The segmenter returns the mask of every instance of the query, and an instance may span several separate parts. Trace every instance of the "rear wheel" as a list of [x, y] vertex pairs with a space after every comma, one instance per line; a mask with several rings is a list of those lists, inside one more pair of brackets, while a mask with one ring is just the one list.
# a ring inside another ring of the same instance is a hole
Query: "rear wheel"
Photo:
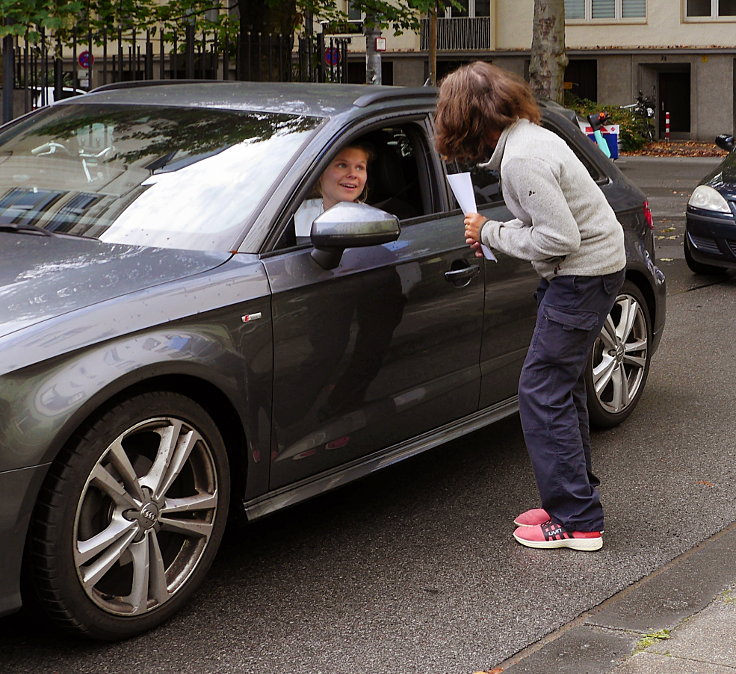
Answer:
[[694, 273], [703, 274], [721, 274], [725, 272], [726, 268], [706, 264], [699, 262], [693, 259], [687, 234], [686, 233], [684, 244], [684, 254], [687, 265]]
[[161, 392], [137, 395], [111, 408], [83, 433], [52, 467], [35, 511], [30, 556], [32, 578], [39, 603], [51, 619], [63, 627], [99, 639], [122, 639], [149, 629], [166, 620], [183, 605], [202, 580], [215, 555], [224, 530], [229, 502], [229, 469], [223, 441], [213, 421], [199, 405], [179, 394]]
[[651, 357], [650, 341], [651, 333], [651, 318], [646, 302], [640, 290], [631, 281], [626, 281], [619, 294], [598, 338], [594, 344], [586, 372], [589, 417], [592, 425], [601, 428], [608, 428], [619, 424], [631, 414], [643, 392], [649, 369]]

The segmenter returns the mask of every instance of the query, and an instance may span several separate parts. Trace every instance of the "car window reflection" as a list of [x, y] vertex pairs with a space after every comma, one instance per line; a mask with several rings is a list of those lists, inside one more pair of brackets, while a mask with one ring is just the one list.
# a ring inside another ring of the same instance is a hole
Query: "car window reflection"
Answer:
[[60, 232], [113, 242], [196, 250], [231, 250], [258, 204], [298, 150], [322, 120], [298, 115], [138, 106], [72, 105], [52, 108], [0, 135], [4, 153], [0, 165], [0, 216]]

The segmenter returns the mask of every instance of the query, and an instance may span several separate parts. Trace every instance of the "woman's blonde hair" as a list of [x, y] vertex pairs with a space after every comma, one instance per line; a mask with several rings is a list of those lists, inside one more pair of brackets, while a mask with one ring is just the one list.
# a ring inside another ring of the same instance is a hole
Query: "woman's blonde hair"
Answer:
[[448, 160], [478, 161], [489, 158], [493, 150], [492, 138], [521, 117], [537, 124], [541, 121], [541, 111], [529, 86], [520, 76], [486, 62], [477, 61], [461, 67], [446, 76], [441, 82], [436, 113], [435, 145], [440, 154]]

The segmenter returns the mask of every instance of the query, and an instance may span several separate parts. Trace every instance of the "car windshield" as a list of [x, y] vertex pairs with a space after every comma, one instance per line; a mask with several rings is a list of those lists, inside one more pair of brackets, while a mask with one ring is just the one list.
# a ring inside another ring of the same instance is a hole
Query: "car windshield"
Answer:
[[0, 224], [39, 227], [46, 230], [99, 239], [106, 242], [197, 250], [233, 250], [261, 200], [322, 119], [284, 114], [154, 106], [70, 105], [53, 107], [12, 126], [0, 135]]

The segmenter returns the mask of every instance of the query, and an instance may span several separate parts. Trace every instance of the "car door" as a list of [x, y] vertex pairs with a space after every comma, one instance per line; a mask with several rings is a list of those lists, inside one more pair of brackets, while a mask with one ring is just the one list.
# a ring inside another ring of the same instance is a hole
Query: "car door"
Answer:
[[[511, 398], [517, 394], [519, 376], [536, 320], [536, 301], [534, 295], [539, 280], [530, 263], [494, 250], [497, 262], [484, 260], [485, 274], [485, 300], [483, 316], [482, 341], [480, 361], [482, 374], [480, 404], [481, 409], [491, 407]], [[480, 213], [491, 220], [506, 221], [514, 217], [504, 204], [498, 173], [480, 165], [465, 167], [470, 171], [476, 203]]]
[[345, 249], [338, 267], [326, 271], [311, 258], [312, 246], [293, 246], [263, 258], [273, 293], [274, 375], [271, 489], [345, 464], [420, 435], [477, 411], [480, 386], [480, 352], [484, 294], [482, 265], [464, 243], [461, 218], [446, 213], [441, 167], [431, 148], [426, 119], [393, 119], [372, 135], [394, 138], [384, 146], [396, 154], [383, 156], [384, 169], [377, 173], [391, 185], [372, 185], [374, 203], [410, 216], [401, 220], [401, 234], [397, 241], [379, 246]]

